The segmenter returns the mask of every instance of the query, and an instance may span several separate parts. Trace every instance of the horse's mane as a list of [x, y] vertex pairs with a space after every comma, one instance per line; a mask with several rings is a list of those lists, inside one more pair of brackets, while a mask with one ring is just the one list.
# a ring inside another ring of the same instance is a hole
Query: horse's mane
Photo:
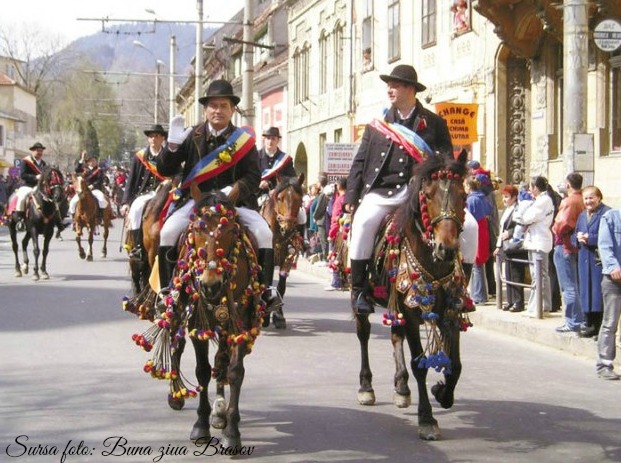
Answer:
[[205, 207], [209, 208], [214, 207], [218, 204], [220, 204], [228, 209], [232, 209], [234, 206], [226, 194], [221, 191], [217, 190], [212, 190], [214, 191], [203, 192], [197, 202], [195, 207], [198, 212]]
[[395, 211], [395, 219], [398, 225], [404, 226], [411, 220], [420, 218], [420, 211], [419, 192], [422, 186], [423, 180], [429, 180], [433, 174], [444, 168], [463, 178], [467, 171], [467, 167], [466, 163], [454, 158], [449, 154], [435, 153], [428, 156], [425, 161], [414, 165], [410, 182], [407, 200]]
[[301, 187], [296, 177], [283, 177], [277, 184], [275, 188], [275, 195], [279, 194], [279, 193], [290, 186], [293, 187], [295, 192], [302, 196], [303, 196], [303, 192]]

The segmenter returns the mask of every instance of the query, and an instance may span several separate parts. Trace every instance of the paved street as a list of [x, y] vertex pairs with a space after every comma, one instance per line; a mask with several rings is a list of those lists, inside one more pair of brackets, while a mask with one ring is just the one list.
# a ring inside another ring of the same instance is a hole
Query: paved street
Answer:
[[[289, 328], [283, 332], [265, 328], [247, 362], [240, 407], [243, 445], [254, 448], [251, 459], [257, 462], [519, 462], [590, 462], [621, 461], [621, 382], [604, 382], [594, 375], [594, 361], [475, 327], [462, 337], [463, 374], [457, 389], [455, 407], [447, 411], [433, 405], [444, 439], [431, 443], [418, 440], [416, 426], [416, 394], [409, 409], [396, 409], [392, 404], [392, 358], [388, 332], [374, 315], [371, 354], [378, 405], [364, 408], [356, 403], [359, 361], [358, 344], [348, 306], [348, 294], [322, 291], [328, 280], [295, 270], [290, 277], [285, 309]], [[95, 262], [80, 261], [71, 231], [64, 232], [65, 242], [53, 241], [48, 261], [49, 281], [32, 282], [30, 274], [18, 280], [13, 275], [13, 258], [6, 228], [0, 228], [0, 347], [3, 357], [0, 379], [0, 461], [35, 462], [191, 462], [210, 457], [192, 455], [197, 449], [188, 439], [198, 401], [189, 400], [179, 413], [166, 405], [166, 384], [149, 378], [141, 369], [149, 355], [133, 345], [131, 335], [149, 326], [121, 310], [121, 299], [130, 289], [126, 259], [119, 251], [120, 221], [111, 231], [108, 259], [100, 259], [101, 240], [96, 240]], [[119, 455], [111, 459], [105, 456], [112, 443], [124, 439], [127, 451], [152, 450], [150, 455]], [[56, 455], [20, 455], [28, 449], [33, 453], [37, 445], [59, 448]], [[193, 353], [186, 354], [183, 365], [187, 378], [193, 380]], [[73, 446], [85, 454], [61, 457], [68, 442]], [[169, 446], [169, 453], [188, 453], [158, 458], [160, 448]], [[430, 386], [440, 378], [433, 372], [428, 379]]]

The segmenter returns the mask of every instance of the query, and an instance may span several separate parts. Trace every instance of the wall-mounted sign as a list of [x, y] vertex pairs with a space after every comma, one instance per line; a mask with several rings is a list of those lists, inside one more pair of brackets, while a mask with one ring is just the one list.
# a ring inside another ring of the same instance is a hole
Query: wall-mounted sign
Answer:
[[621, 46], [621, 24], [619, 21], [612, 19], [607, 19], [598, 23], [593, 32], [593, 36], [596, 46], [601, 50], [607, 52], [613, 52]]

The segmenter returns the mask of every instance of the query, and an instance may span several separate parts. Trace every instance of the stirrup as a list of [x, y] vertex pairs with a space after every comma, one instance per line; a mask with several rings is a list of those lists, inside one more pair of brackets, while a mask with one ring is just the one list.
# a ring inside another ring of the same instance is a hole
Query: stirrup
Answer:
[[144, 257], [144, 248], [141, 246], [137, 246], [133, 248], [132, 248], [129, 253], [128, 255], [130, 259], [142, 260]]
[[[266, 312], [271, 312], [281, 310], [284, 304], [283, 300], [278, 290], [274, 287], [268, 287], [265, 291], [266, 296], [265, 296], [264, 300], [266, 303]], [[269, 290], [269, 296], [267, 294]]]

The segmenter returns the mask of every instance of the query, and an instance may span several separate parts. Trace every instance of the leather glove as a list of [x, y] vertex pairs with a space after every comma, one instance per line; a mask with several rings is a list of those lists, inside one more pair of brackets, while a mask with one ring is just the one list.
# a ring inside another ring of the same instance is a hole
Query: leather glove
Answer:
[[184, 130], [184, 125], [185, 121], [183, 115], [178, 115], [173, 117], [169, 125], [169, 132], [167, 141], [170, 143], [180, 145], [178, 144], [182, 144], [189, 134], [193, 128], [190, 127]]

